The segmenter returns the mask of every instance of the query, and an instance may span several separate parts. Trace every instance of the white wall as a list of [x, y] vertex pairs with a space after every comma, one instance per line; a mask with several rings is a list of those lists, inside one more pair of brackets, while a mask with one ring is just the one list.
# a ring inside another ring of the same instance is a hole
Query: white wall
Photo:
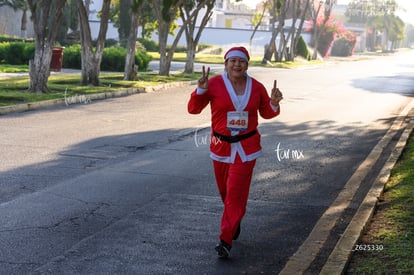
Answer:
[[[249, 49], [250, 38], [252, 34], [253, 30], [237, 29], [215, 28], [205, 28], [201, 37], [199, 43], [204, 44], [209, 44], [221, 46], [225, 49], [229, 48], [233, 46], [244, 46]], [[252, 41], [252, 47], [251, 51], [254, 53], [263, 53], [265, 44], [268, 44], [271, 38], [271, 31], [257, 31]], [[185, 36], [183, 35], [180, 40], [179, 43], [180, 46], [186, 46]], [[303, 33], [304, 40], [309, 43], [310, 39], [310, 34], [306, 33]], [[170, 35], [167, 43], [172, 44], [174, 38]], [[154, 41], [158, 41], [158, 38], [155, 34], [151, 37]]]
[[21, 10], [15, 11], [11, 8], [6, 6], [0, 7], [0, 34], [6, 34], [12, 36], [23, 36], [26, 38], [30, 38], [34, 37], [33, 24], [30, 19], [30, 11], [27, 12], [27, 30], [25, 36], [21, 31], [21, 20], [23, 12]]

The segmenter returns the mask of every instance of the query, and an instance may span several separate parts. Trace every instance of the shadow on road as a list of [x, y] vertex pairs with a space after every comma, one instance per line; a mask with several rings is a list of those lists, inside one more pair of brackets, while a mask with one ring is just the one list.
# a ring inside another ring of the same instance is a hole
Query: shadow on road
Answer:
[[397, 93], [405, 96], [414, 97], [414, 79], [411, 72], [403, 74], [398, 74], [384, 75], [372, 77], [357, 79], [352, 81], [352, 85], [356, 88], [360, 88], [371, 92], [380, 93]]
[[[0, 242], [7, 243], [8, 254], [1, 253], [0, 269], [10, 272], [28, 272], [38, 267], [38, 271], [99, 273], [103, 270], [108, 273], [199, 273], [208, 274], [255, 273], [277, 274], [312, 229], [316, 221], [335, 198], [352, 173], [384, 134], [384, 130], [368, 129], [361, 125], [342, 126], [332, 121], [325, 120], [289, 125], [279, 122], [267, 122], [260, 125], [264, 155], [258, 160], [252, 185], [247, 215], [243, 223], [241, 239], [235, 243], [231, 261], [218, 261], [213, 250], [217, 237], [222, 206], [215, 187], [211, 164], [208, 155], [209, 129], [172, 129], [97, 138], [69, 147], [54, 160], [4, 172], [0, 176], [1, 199], [0, 212], [1, 220], [5, 222], [0, 227]], [[382, 121], [388, 125], [391, 121]]]

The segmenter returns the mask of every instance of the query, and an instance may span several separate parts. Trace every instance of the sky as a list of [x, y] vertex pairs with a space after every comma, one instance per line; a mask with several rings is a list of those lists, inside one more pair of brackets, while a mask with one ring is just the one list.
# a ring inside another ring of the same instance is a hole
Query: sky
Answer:
[[[397, 15], [404, 21], [410, 23], [414, 26], [414, 1], [412, 0], [396, 0], [399, 6], [406, 10], [404, 11], [401, 10], [397, 11]], [[256, 4], [261, 2], [264, 0], [242, 0], [242, 2], [254, 8]], [[342, 4], [346, 5], [351, 1], [349, 0], [337, 0], [338, 4]]]

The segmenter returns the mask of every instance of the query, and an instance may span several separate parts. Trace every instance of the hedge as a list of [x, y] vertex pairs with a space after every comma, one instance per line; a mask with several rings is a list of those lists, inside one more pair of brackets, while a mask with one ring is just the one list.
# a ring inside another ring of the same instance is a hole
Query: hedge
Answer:
[[331, 55], [334, 56], [345, 57], [352, 56], [356, 44], [356, 40], [351, 40], [344, 37], [343, 37], [336, 40], [335, 41], [331, 50]]
[[[14, 65], [22, 65], [29, 64], [29, 60], [33, 59], [35, 48], [33, 43], [15, 42], [4, 42], [0, 44], [0, 63]], [[105, 48], [104, 50], [101, 63], [101, 71], [112, 71], [123, 72], [124, 70], [125, 58], [127, 51], [126, 49], [118, 46]], [[63, 57], [63, 68], [81, 69], [81, 47], [79, 44], [64, 48]], [[142, 50], [137, 50], [135, 56], [135, 63], [137, 64], [140, 71], [144, 71], [148, 69], [149, 63], [152, 57]]]
[[0, 63], [8, 64], [13, 65], [21, 65], [28, 64], [30, 59], [33, 59], [35, 48], [34, 43], [16, 42], [4, 42], [0, 44]]

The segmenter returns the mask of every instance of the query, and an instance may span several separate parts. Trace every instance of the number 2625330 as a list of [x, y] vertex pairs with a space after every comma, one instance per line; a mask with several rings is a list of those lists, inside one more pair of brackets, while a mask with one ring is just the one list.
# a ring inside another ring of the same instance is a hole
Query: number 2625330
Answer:
[[384, 248], [385, 247], [381, 244], [358, 244], [354, 247], [353, 251], [382, 251]]

